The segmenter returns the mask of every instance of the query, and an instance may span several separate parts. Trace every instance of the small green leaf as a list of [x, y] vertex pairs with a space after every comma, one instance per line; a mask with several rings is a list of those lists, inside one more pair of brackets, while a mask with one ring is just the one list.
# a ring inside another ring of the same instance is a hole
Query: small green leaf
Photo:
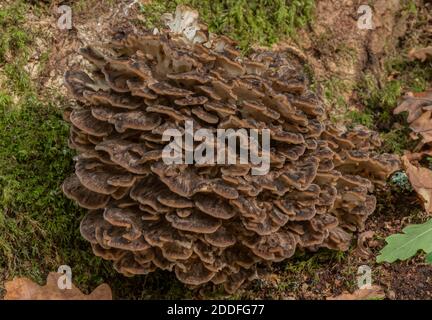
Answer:
[[397, 260], [406, 260], [412, 257], [420, 250], [422, 250], [428, 254], [428, 259], [432, 264], [432, 219], [425, 223], [417, 225], [410, 225], [403, 229], [404, 234], [398, 234], [392, 235], [386, 238], [387, 245], [382, 249], [376, 259], [378, 263], [383, 262], [393, 262]]

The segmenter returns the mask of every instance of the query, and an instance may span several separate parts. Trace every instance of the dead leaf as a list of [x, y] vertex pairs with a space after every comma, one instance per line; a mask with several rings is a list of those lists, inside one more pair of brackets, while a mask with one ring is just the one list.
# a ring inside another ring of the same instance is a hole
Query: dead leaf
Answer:
[[5, 283], [6, 294], [4, 298], [6, 300], [112, 300], [112, 293], [110, 287], [106, 284], [102, 284], [99, 286], [92, 292], [88, 295], [86, 295], [73, 285], [71, 289], [60, 289], [57, 283], [61, 274], [53, 272], [48, 274], [46, 286], [40, 286], [27, 278], [21, 277], [22, 278], [17, 277], [12, 280]]
[[421, 93], [412, 94], [412, 93], [406, 95], [403, 102], [399, 106], [394, 109], [394, 114], [398, 114], [402, 112], [408, 112], [407, 120], [411, 129], [415, 135], [418, 135], [422, 137], [422, 144], [432, 142], [432, 91], [431, 90]]
[[367, 232], [362, 232], [358, 237], [356, 252], [356, 253], [360, 258], [367, 259], [372, 255], [372, 253], [368, 247], [366, 242], [367, 240], [372, 238], [375, 234], [375, 232], [373, 231], [365, 231]]
[[423, 143], [428, 143], [432, 141], [432, 111], [425, 111], [425, 112], [413, 122], [410, 125], [411, 130], [416, 133], [420, 134], [423, 138]]
[[413, 188], [421, 199], [423, 203], [425, 209], [427, 213], [432, 214], [432, 171], [426, 168], [422, 167], [418, 167], [412, 164], [409, 160], [409, 154], [402, 156], [402, 162], [409, 180]]
[[359, 289], [355, 291], [351, 294], [351, 293], [346, 292], [340, 295], [333, 297], [328, 297], [327, 300], [364, 300], [381, 299], [385, 298], [385, 294], [383, 290], [380, 286], [374, 285], [369, 288]]
[[420, 152], [411, 153], [407, 152], [402, 158], [403, 165], [409, 180], [412, 186], [422, 201], [425, 209], [428, 214], [432, 214], [432, 171], [417, 164], [425, 155], [432, 155], [431, 143], [432, 141], [432, 89], [421, 93], [410, 93], [406, 95], [404, 101], [394, 110], [394, 114], [398, 114], [405, 111], [408, 112], [407, 120], [412, 133], [422, 137], [422, 141], [418, 144], [414, 150]]
[[411, 49], [409, 53], [408, 52], [408, 57], [412, 60], [419, 60], [423, 62], [427, 60], [425, 59], [432, 58], [432, 46], [428, 46], [428, 47], [417, 49]]
[[421, 161], [422, 158], [426, 156], [432, 157], [432, 149], [426, 149], [428, 150], [423, 150], [420, 152], [409, 153], [405, 153], [406, 158], [412, 163], [417, 161]]
[[419, 117], [420, 117], [423, 112], [423, 106], [427, 105], [428, 97], [427, 95], [423, 96], [418, 96], [411, 93], [407, 93], [409, 94], [406, 94], [402, 103], [395, 108], [393, 112], [394, 114], [398, 114], [402, 112], [408, 112], [408, 116], [407, 121], [410, 123], [417, 119]]

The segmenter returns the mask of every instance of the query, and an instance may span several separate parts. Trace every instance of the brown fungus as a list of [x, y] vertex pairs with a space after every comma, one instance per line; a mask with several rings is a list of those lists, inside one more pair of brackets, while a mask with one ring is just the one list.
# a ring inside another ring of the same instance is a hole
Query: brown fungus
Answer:
[[[156, 33], [124, 33], [113, 38], [109, 55], [87, 47], [81, 54], [94, 65], [94, 77], [79, 71], [68, 72], [65, 76], [66, 85], [80, 104], [65, 118], [72, 123], [70, 146], [78, 152], [75, 174], [63, 183], [63, 192], [81, 206], [91, 210], [81, 223], [81, 233], [91, 244], [96, 255], [113, 261], [115, 269], [126, 275], [146, 274], [158, 268], [173, 271], [181, 282], [195, 286], [210, 282], [223, 285], [230, 293], [255, 276], [258, 263], [278, 262], [290, 258], [297, 249], [317, 250], [322, 247], [338, 250], [348, 250], [352, 233], [362, 229], [367, 218], [375, 209], [375, 199], [370, 193], [375, 183], [384, 182], [386, 177], [400, 166], [396, 157], [378, 154], [373, 150], [380, 144], [376, 134], [360, 127], [350, 131], [327, 124], [321, 100], [309, 91], [307, 81], [282, 51], [258, 51], [246, 58], [241, 56], [230, 39], [209, 34], [206, 29], [199, 28], [196, 12], [180, 6], [169, 24], [170, 28]], [[185, 135], [184, 125], [187, 120], [193, 121], [195, 129], [270, 129], [270, 168], [268, 174], [253, 176], [253, 164], [235, 164], [167, 165], [162, 159], [162, 150], [169, 142], [162, 139], [165, 129], [175, 129]]]

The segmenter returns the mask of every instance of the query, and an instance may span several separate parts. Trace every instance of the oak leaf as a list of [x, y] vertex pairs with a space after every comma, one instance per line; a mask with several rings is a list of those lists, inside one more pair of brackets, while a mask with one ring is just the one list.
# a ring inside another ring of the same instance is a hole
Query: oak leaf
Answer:
[[409, 180], [413, 188], [422, 200], [425, 209], [430, 215], [432, 212], [432, 171], [426, 168], [422, 167], [418, 167], [412, 164], [408, 159], [408, 155], [404, 155], [402, 158], [403, 165]]
[[48, 274], [46, 285], [41, 286], [27, 278], [23, 277], [16, 277], [11, 281], [5, 283], [6, 294], [4, 298], [6, 300], [112, 300], [112, 293], [110, 287], [106, 284], [102, 284], [99, 286], [92, 292], [88, 295], [84, 294], [75, 286], [72, 284], [72, 289], [60, 289], [58, 285], [58, 280], [62, 275], [58, 273], [52, 272]]
[[377, 263], [384, 262], [389, 262], [391, 263], [397, 260], [406, 260], [412, 257], [420, 250], [421, 250], [428, 254], [425, 262], [431, 263], [432, 243], [432, 218], [430, 220], [422, 224], [410, 225], [404, 228], [402, 234], [393, 234], [386, 238], [387, 244], [380, 252], [376, 259]]
[[340, 295], [332, 297], [327, 298], [327, 300], [372, 300], [383, 299], [385, 298], [385, 294], [383, 290], [380, 286], [374, 285], [369, 288], [365, 288], [359, 289], [351, 293], [346, 292]]

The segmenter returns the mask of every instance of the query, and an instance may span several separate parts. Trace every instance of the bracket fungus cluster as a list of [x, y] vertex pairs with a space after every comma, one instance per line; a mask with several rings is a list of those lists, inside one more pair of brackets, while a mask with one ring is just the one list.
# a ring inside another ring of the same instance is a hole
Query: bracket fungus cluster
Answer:
[[[380, 144], [377, 134], [359, 127], [349, 131], [326, 123], [324, 109], [318, 98], [308, 90], [305, 78], [291, 63], [283, 52], [257, 51], [247, 57], [242, 57], [230, 38], [211, 34], [197, 22], [197, 13], [180, 6], [174, 18], [169, 21], [169, 29], [153, 32], [121, 32], [103, 49], [85, 48], [80, 52], [94, 66], [91, 74], [76, 70], [65, 73], [65, 83], [79, 104], [64, 115], [71, 122], [70, 147], [77, 151], [75, 173], [63, 183], [63, 192], [89, 211], [81, 223], [81, 235], [91, 243], [95, 255], [113, 261], [115, 269], [124, 275], [146, 274], [158, 269], [174, 271], [179, 281], [194, 286], [207, 283], [222, 284], [228, 292], [233, 292], [249, 279], [254, 279], [258, 263], [279, 262], [292, 256], [297, 249], [317, 250], [322, 247], [339, 250], [347, 250], [353, 232], [362, 229], [367, 218], [375, 209], [375, 198], [371, 194], [375, 183], [383, 183], [387, 176], [399, 167], [398, 158], [373, 151]], [[186, 120], [193, 121], [194, 129], [269, 129], [271, 134], [270, 171], [264, 175], [251, 175], [252, 164], [175, 164], [167, 165], [162, 158], [162, 151], [167, 142], [162, 140], [163, 131], [172, 127], [181, 130]]]

